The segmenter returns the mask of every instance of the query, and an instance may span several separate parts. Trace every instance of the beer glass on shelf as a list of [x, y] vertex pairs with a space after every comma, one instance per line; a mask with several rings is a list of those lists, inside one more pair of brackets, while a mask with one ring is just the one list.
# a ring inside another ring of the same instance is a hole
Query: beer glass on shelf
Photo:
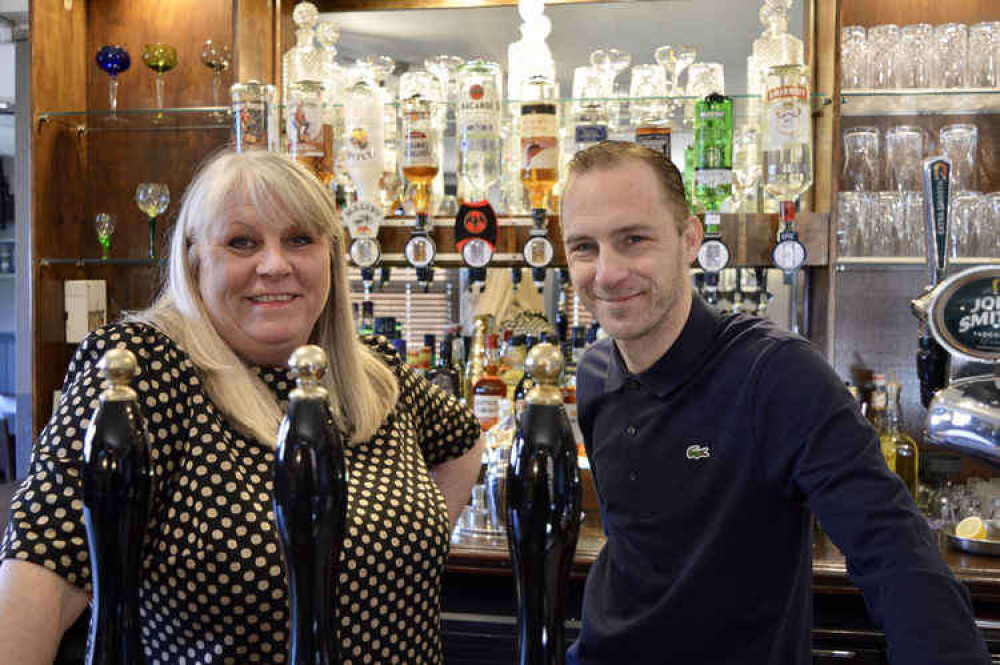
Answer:
[[628, 117], [627, 112], [628, 102], [619, 101], [619, 98], [624, 97], [624, 91], [619, 89], [616, 81], [619, 74], [628, 68], [632, 59], [630, 53], [614, 48], [600, 48], [590, 53], [590, 64], [598, 69], [602, 74], [605, 80], [604, 95], [609, 100], [607, 106], [609, 130], [614, 136], [620, 136], [622, 132], [627, 131]]
[[142, 56], [144, 64], [156, 74], [155, 83], [156, 109], [164, 109], [164, 80], [163, 75], [176, 67], [178, 62], [177, 52], [174, 47], [163, 43], [145, 44]]
[[969, 52], [969, 86], [976, 88], [987, 88], [1000, 87], [1000, 21], [991, 21], [974, 24], [970, 29], [968, 54]]
[[958, 191], [950, 202], [951, 240], [950, 254], [952, 258], [975, 257], [981, 256], [981, 237], [986, 230], [983, 224], [984, 218], [982, 206], [984, 200], [980, 192], [970, 191]]
[[966, 80], [968, 60], [968, 26], [964, 24], [948, 23], [935, 26], [935, 37], [937, 60], [937, 76], [936, 87], [945, 88], [960, 88], [966, 84]]
[[934, 30], [933, 25], [923, 23], [904, 26], [901, 31], [900, 52], [897, 61], [897, 88], [929, 88], [932, 84], [932, 77], [935, 65], [934, 60]]
[[896, 65], [899, 52], [900, 40], [900, 29], [898, 25], [893, 24], [875, 25], [868, 30], [868, 42], [870, 53], [871, 87], [875, 89], [885, 89], [897, 87], [896, 80]]
[[853, 25], [843, 27], [841, 31], [841, 85], [844, 90], [869, 88], [868, 55], [867, 30], [862, 26]]
[[971, 191], [976, 190], [976, 175], [978, 144], [978, 130], [977, 125], [960, 123], [947, 125], [941, 128], [939, 132], [939, 146], [942, 153], [952, 162], [951, 181], [952, 192]]
[[138, 207], [147, 217], [149, 229], [149, 259], [156, 259], [156, 218], [165, 212], [170, 202], [170, 194], [168, 186], [164, 183], [140, 183], [137, 187], [135, 195], [135, 201]]
[[919, 127], [907, 125], [900, 125], [890, 128], [886, 133], [886, 167], [888, 188], [893, 190], [900, 196], [902, 217], [899, 221], [902, 231], [902, 241], [897, 253], [902, 255], [917, 256], [923, 255], [924, 221], [919, 205], [914, 205], [916, 199], [922, 202], [922, 166], [925, 142], [924, 131]]
[[117, 105], [117, 94], [118, 82], [117, 75], [129, 69], [131, 64], [130, 55], [124, 47], [119, 45], [105, 45], [98, 50], [95, 57], [96, 62], [100, 69], [109, 76], [109, 111], [112, 118], [116, 117]]
[[879, 165], [879, 130], [874, 127], [863, 126], [848, 129], [843, 132], [844, 154], [844, 174], [849, 188], [854, 191], [871, 192], [877, 190], [877, 173]]
[[95, 225], [98, 241], [102, 249], [101, 260], [109, 260], [109, 255], [111, 242], [111, 238], [116, 226], [116, 220], [114, 216], [108, 213], [97, 213], [95, 220]]
[[668, 108], [663, 98], [666, 94], [667, 83], [663, 68], [658, 65], [643, 64], [632, 67], [629, 93], [630, 101], [630, 111], [633, 127], [639, 127], [645, 122], [660, 120], [668, 113]]

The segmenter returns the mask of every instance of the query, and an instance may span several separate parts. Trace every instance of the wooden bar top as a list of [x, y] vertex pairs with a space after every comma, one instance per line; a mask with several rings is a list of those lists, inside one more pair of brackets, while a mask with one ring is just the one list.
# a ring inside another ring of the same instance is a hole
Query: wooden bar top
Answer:
[[[970, 554], [953, 548], [943, 536], [938, 535], [941, 555], [959, 580], [965, 584], [973, 597], [979, 600], [1000, 601], [1000, 557]], [[485, 545], [453, 540], [446, 570], [456, 573], [474, 573], [490, 575], [510, 575], [510, 560], [504, 543]], [[856, 594], [861, 593], [847, 577], [845, 558], [830, 540], [821, 534], [815, 541], [813, 559], [813, 589], [820, 592]], [[571, 576], [577, 579], [584, 578], [604, 543], [602, 531], [585, 523], [582, 528]]]

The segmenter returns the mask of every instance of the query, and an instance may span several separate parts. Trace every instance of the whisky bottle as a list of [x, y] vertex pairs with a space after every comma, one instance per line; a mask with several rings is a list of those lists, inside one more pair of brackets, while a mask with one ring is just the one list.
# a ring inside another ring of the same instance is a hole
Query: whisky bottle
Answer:
[[469, 349], [464, 373], [463, 394], [467, 404], [471, 406], [473, 394], [472, 390], [485, 369], [485, 346], [486, 322], [485, 318], [477, 317], [474, 324], [474, 332]]
[[449, 337], [440, 343], [439, 351], [436, 363], [427, 374], [427, 379], [445, 391], [457, 397], [461, 397], [461, 386], [459, 374], [452, 363], [452, 341]]
[[506, 348], [501, 367], [500, 377], [507, 387], [506, 399], [513, 402], [515, 390], [524, 374], [524, 365], [527, 351], [525, 345], [525, 334], [516, 334], [511, 337], [510, 342]]
[[372, 335], [375, 331], [374, 303], [369, 300], [362, 303], [361, 313], [360, 334], [363, 335]]
[[886, 386], [888, 405], [886, 413], [886, 429], [880, 436], [880, 444], [884, 454], [890, 450], [894, 461], [890, 466], [902, 479], [912, 497], [916, 502], [918, 489], [919, 453], [915, 441], [902, 430], [902, 413], [900, 401], [901, 393], [901, 384], [896, 381], [889, 381]]
[[533, 210], [546, 209], [550, 192], [558, 180], [558, 119], [554, 85], [543, 76], [533, 76], [525, 84], [523, 93], [525, 101], [521, 107], [521, 145], [522, 149], [521, 180], [528, 192]]
[[484, 432], [492, 427], [498, 421], [500, 410], [500, 402], [506, 399], [506, 386], [499, 376], [499, 361], [498, 338], [497, 334], [489, 334], [486, 339], [485, 360], [485, 366], [482, 374], [473, 386], [472, 404], [474, 413]]

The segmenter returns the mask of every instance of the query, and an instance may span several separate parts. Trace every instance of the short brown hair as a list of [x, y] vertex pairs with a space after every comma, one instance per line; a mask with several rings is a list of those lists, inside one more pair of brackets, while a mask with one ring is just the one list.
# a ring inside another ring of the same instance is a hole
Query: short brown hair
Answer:
[[691, 215], [681, 174], [672, 161], [660, 152], [632, 142], [608, 140], [589, 147], [576, 153], [568, 165], [566, 184], [560, 204], [564, 201], [571, 179], [593, 171], [610, 169], [632, 161], [643, 163], [650, 167], [662, 186], [661, 190], [668, 208], [675, 214], [675, 224], [681, 233], [684, 229], [684, 223]]

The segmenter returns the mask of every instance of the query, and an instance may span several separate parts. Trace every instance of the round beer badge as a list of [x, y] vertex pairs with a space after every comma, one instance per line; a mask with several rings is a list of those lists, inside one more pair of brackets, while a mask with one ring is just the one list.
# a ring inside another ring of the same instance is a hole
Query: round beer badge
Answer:
[[525, 262], [530, 266], [534, 268], [543, 268], [548, 266], [551, 262], [554, 256], [554, 248], [550, 240], [544, 236], [536, 236], [529, 239], [523, 247], [522, 252]]
[[493, 254], [493, 250], [489, 244], [484, 240], [480, 238], [473, 238], [464, 244], [461, 251], [464, 262], [469, 266], [473, 268], [481, 268], [487, 266], [492, 259]]
[[428, 235], [413, 235], [404, 247], [404, 253], [411, 266], [418, 267], [426, 267], [432, 263], [436, 252], [434, 241]]
[[358, 267], [363, 268], [371, 267], [379, 261], [381, 255], [379, 243], [372, 238], [366, 237], [362, 237], [354, 240], [351, 244], [349, 250], [349, 254], [351, 259]]
[[704, 272], [715, 273], [722, 271], [728, 265], [730, 258], [730, 253], [727, 246], [720, 240], [718, 238], [705, 240], [699, 249], [697, 256], [697, 261], [699, 266]]

